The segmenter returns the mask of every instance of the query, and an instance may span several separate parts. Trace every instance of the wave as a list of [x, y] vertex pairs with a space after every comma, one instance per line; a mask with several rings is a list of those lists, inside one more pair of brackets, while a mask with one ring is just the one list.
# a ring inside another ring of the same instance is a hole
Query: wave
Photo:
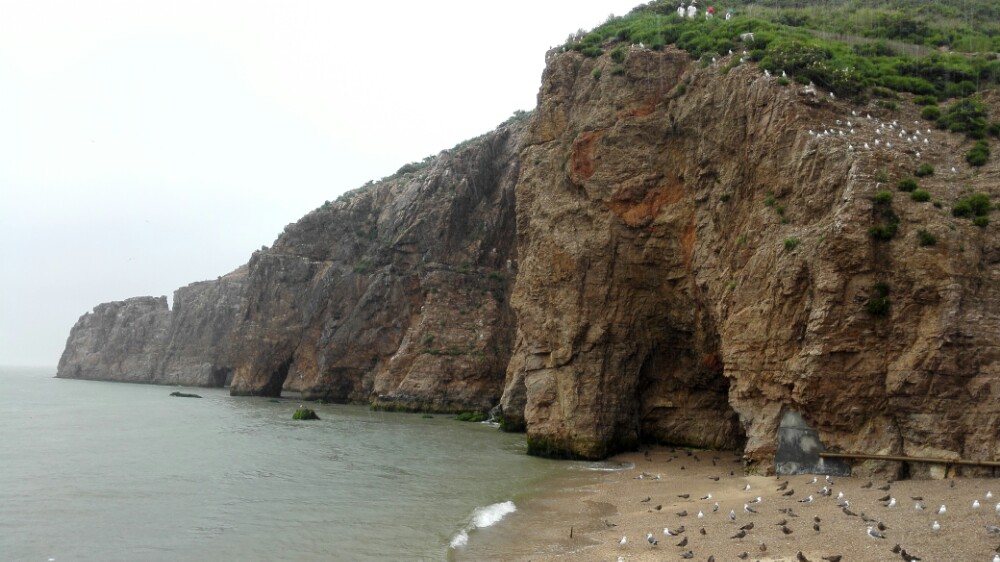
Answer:
[[452, 538], [449, 544], [450, 548], [457, 548], [465, 546], [468, 542], [470, 532], [478, 528], [485, 528], [494, 525], [502, 520], [506, 516], [513, 513], [517, 510], [516, 506], [513, 501], [507, 501], [493, 504], [483, 507], [478, 507], [474, 510], [469, 524]]
[[631, 462], [611, 462], [606, 461], [602, 462], [587, 463], [570, 467], [573, 469], [586, 471], [607, 472], [627, 471], [635, 469], [635, 464]]

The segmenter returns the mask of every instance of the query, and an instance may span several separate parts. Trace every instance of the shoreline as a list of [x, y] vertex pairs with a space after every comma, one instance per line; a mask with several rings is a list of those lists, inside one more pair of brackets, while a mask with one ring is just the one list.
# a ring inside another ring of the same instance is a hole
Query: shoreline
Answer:
[[[741, 453], [656, 447], [640, 452], [620, 454], [603, 463], [588, 464], [546, 483], [556, 488], [541, 489], [516, 500], [518, 511], [472, 538], [468, 548], [448, 553], [451, 560], [653, 560], [680, 560], [689, 552], [692, 560], [740, 560], [781, 561], [795, 561], [800, 551], [806, 560], [821, 561], [825, 557], [841, 555], [843, 560], [903, 560], [902, 554], [892, 552], [894, 545], [926, 561], [991, 560], [1000, 550], [1000, 531], [989, 533], [987, 526], [1000, 524], [1000, 481], [990, 478], [888, 481], [884, 478], [834, 477], [829, 485], [821, 475], [813, 485], [811, 474], [784, 477], [744, 476]], [[884, 539], [870, 537], [866, 529], [884, 524]], [[840, 492], [849, 503], [850, 516], [838, 506]], [[676, 536], [664, 535], [664, 528], [685, 528]], [[740, 539], [740, 526], [754, 524]], [[648, 544], [647, 533], [652, 533], [658, 545]], [[896, 498], [892, 508], [881, 498]], [[829, 497], [820, 494], [824, 485], [831, 491]], [[942, 526], [937, 531], [931, 527], [935, 520]], [[595, 470], [616, 465], [619, 470]], [[945, 513], [936, 513], [940, 505], [946, 505]], [[919, 501], [926, 509], [914, 509]], [[787, 480], [786, 490], [777, 490]], [[800, 501], [812, 495], [812, 502]]]

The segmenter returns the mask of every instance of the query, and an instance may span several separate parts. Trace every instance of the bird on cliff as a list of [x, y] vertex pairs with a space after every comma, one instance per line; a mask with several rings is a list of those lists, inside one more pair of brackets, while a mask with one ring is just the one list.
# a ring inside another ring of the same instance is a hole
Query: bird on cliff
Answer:
[[736, 520], [736, 515], [734, 510], [731, 510], [729, 513], [729, 520], [735, 522]]
[[704, 513], [700, 509], [697, 515], [698, 520], [699, 519], [703, 519], [704, 517]]
[[672, 530], [666, 526], [663, 530], [664, 535], [669, 536], [677, 536], [681, 534], [681, 531], [673, 530]]
[[745, 551], [737, 555], [737, 559], [738, 558], [742, 560], [747, 560], [745, 559], [749, 558], [749, 553]]
[[936, 520], [932, 523], [931, 527], [933, 531], [938, 531], [942, 528], [941, 527], [940, 523]]
[[680, 517], [686, 517], [688, 514], [687, 510], [682, 510], [681, 512], [677, 512], [676, 515]]
[[[719, 509], [719, 503], [717, 502], [715, 502], [712, 509], [713, 513], [717, 512]], [[1000, 506], [1000, 504], [997, 505]], [[1000, 509], [1000, 507], [997, 508]]]
[[822, 561], [823, 560], [827, 562], [840, 562], [842, 558], [842, 555], [832, 555], [830, 556], [822, 557]]
[[658, 545], [658, 540], [654, 537], [652, 533], [647, 533], [647, 541], [651, 546], [655, 546]]
[[918, 501], [917, 503], [916, 501], [914, 508], [918, 511], [923, 511], [926, 509], [923, 503]]
[[749, 513], [756, 514], [757, 512], [756, 510], [752, 508], [747, 504], [745, 502], [744, 507], [744, 511], [745, 513]]
[[685, 536], [680, 542], [675, 545], [678, 547], [683, 547], [687, 545], [688, 543], [688, 538]]
[[802, 551], [799, 551], [796, 556], [796, 560], [799, 562], [809, 562], [808, 558], [806, 558]]
[[972, 502], [972, 508], [975, 509], [979, 509], [980, 507], [980, 503], [977, 499]]
[[783, 525], [781, 528], [782, 533], [786, 535], [790, 535], [794, 532], [788, 527]]
[[680, 555], [682, 559], [692, 559], [694, 556], [693, 551], [690, 550]]
[[748, 502], [750, 504], [756, 504], [761, 503], [762, 499], [762, 497], [760, 496], [758, 496]]
[[748, 482], [744, 488], [744, 491], [749, 491], [751, 488], [751, 486]]
[[712, 494], [710, 493], [700, 498], [702, 500], [707, 500], [712, 499]]
[[810, 503], [814, 501], [814, 499], [812, 495], [810, 495], [805, 498], [798, 500], [796, 500], [800, 503]]
[[734, 539], [742, 539], [746, 537], [747, 533], [747, 531], [740, 529], [736, 534], [729, 538]]
[[789, 481], [785, 480], [777, 489], [776, 487], [776, 491], [782, 491], [786, 490], [789, 484]]
[[889, 501], [886, 503], [885, 507], [890, 508], [894, 507], [898, 504], [897, 503], [896, 499], [892, 496]]
[[986, 500], [992, 499], [993, 495], [991, 491], [987, 491], [985, 495], [985, 499], [988, 499]]
[[795, 490], [793, 489], [791, 489], [787, 491], [782, 493], [781, 495], [787, 497], [789, 497], [795, 494]]
[[938, 509], [937, 509], [936, 513], [940, 515], [946, 513], [947, 510], [945, 505], [943, 504], [942, 503]]
[[620, 539], [619, 544], [619, 545], [624, 546], [627, 542], [627, 536], [624, 536]]
[[992, 562], [1000, 562], [1000, 554], [995, 554], [992, 560]]
[[740, 527], [740, 530], [748, 531], [752, 530], [755, 526], [755, 522], [751, 522]]

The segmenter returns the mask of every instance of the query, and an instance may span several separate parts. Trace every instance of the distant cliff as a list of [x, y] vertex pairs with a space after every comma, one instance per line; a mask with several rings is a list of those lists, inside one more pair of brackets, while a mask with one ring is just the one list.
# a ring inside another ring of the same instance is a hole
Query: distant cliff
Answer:
[[176, 292], [174, 310], [167, 310], [166, 299], [141, 298], [100, 305], [72, 329], [58, 372], [60, 377], [220, 386], [231, 383], [231, 393], [276, 396], [284, 389], [300, 390], [307, 398], [336, 401], [371, 402], [387, 408], [454, 411], [490, 409], [498, 403], [509, 358], [514, 321], [508, 297], [516, 272], [514, 189], [519, 171], [518, 156], [527, 121], [513, 122], [421, 163], [404, 166], [395, 176], [348, 193], [288, 226], [271, 248], [255, 252], [245, 268], [218, 280], [194, 284]]
[[[773, 459], [777, 426], [784, 411], [797, 411], [818, 431], [827, 446], [849, 451], [992, 459], [1000, 452], [995, 426], [999, 417], [1000, 239], [995, 225], [978, 226], [951, 212], [952, 204], [974, 192], [999, 194], [997, 158], [973, 169], [960, 157], [972, 144], [963, 136], [929, 129], [914, 105], [849, 105], [825, 93], [764, 74], [753, 64], [702, 64], [670, 46], [660, 51], [634, 47], [618, 59], [551, 52], [535, 113], [318, 209], [287, 228], [272, 248], [254, 253], [244, 271], [178, 291], [173, 312], [160, 300], [146, 298], [100, 305], [73, 328], [58, 376], [218, 385], [230, 379], [233, 394], [276, 395], [289, 388], [315, 398], [418, 410], [486, 410], [500, 403], [506, 428], [526, 430], [530, 450], [538, 454], [598, 458], [645, 441], [743, 448], [751, 464]], [[919, 180], [931, 199], [921, 202], [895, 187], [921, 163], [934, 164], [939, 173]]]

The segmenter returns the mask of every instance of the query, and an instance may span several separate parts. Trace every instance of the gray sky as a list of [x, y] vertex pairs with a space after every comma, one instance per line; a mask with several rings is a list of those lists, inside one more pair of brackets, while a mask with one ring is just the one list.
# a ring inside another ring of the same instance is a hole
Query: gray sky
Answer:
[[533, 108], [547, 48], [562, 43], [570, 32], [602, 23], [610, 13], [626, 14], [640, 0], [508, 0], [502, 3], [459, 0], [340, 2], [324, 1], [0, 0], [0, 275], [0, 364], [55, 366], [75, 320], [98, 303], [142, 295], [172, 295], [174, 288], [224, 274], [245, 262], [254, 249], [271, 244], [283, 227], [330, 198], [495, 127], [518, 109]]

